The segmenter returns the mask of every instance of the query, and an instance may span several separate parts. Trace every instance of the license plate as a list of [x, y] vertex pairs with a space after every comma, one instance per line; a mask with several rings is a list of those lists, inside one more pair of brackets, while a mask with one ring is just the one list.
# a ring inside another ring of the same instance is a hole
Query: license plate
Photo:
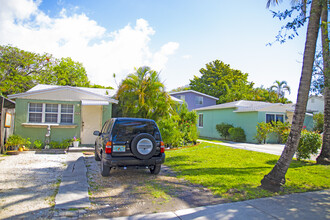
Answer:
[[113, 148], [113, 152], [125, 152], [125, 146], [120, 145], [122, 146], [116, 146], [116, 144]]

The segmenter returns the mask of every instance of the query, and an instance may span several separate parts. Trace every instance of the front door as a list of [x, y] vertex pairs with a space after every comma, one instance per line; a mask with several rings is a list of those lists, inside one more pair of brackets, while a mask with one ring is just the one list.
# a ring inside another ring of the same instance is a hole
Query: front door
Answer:
[[94, 145], [95, 143], [96, 136], [93, 135], [93, 132], [96, 130], [100, 131], [102, 126], [102, 106], [89, 105], [85, 105], [83, 106], [82, 107], [82, 116], [81, 137], [81, 143], [82, 145], [87, 144], [85, 145], [90, 144]]

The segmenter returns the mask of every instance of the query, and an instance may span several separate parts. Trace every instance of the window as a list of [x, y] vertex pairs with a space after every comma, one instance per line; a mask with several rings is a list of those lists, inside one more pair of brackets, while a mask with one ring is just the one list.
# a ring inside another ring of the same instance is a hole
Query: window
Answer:
[[58, 115], [58, 104], [46, 104], [45, 117], [45, 122], [48, 123], [57, 123]]
[[195, 104], [198, 105], [202, 105], [203, 103], [203, 97], [201, 96], [196, 96], [195, 99]]
[[198, 127], [201, 127], [202, 129], [203, 125], [203, 114], [199, 114]]
[[28, 114], [28, 122], [33, 123], [56, 123], [73, 124], [74, 116], [74, 109], [72, 104], [56, 104], [36, 103], [29, 103]]
[[37, 123], [41, 123], [42, 121], [42, 104], [40, 103], [30, 103], [29, 106], [29, 122]]
[[274, 121], [282, 121], [280, 122], [284, 123], [284, 115], [282, 114], [266, 114], [266, 123], [268, 123]]
[[73, 105], [67, 104], [62, 104], [61, 107], [61, 123], [73, 123]]
[[177, 95], [178, 99], [185, 101], [185, 95], [178, 95], [178, 97]]

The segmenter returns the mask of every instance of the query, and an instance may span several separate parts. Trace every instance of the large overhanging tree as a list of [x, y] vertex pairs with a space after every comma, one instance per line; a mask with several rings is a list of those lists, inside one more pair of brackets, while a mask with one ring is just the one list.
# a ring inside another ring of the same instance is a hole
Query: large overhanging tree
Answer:
[[279, 159], [274, 167], [269, 174], [265, 175], [261, 182], [261, 187], [273, 191], [278, 191], [282, 188], [280, 187], [285, 184], [285, 176], [298, 146], [306, 111], [306, 107], [309, 93], [313, 68], [316, 46], [317, 39], [320, 26], [320, 20], [322, 8], [322, 2], [319, 0], [313, 0], [311, 4], [310, 14], [308, 23], [306, 40], [303, 59], [303, 63], [299, 87], [298, 91], [297, 102], [294, 114], [290, 133], [284, 149]]

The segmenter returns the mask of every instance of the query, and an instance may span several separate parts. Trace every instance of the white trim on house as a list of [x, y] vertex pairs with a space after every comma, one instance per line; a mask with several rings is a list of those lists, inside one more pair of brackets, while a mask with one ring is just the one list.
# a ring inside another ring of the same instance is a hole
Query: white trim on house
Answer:
[[88, 105], [109, 105], [109, 101], [92, 100], [91, 100], [81, 100], [81, 103], [83, 106]]
[[[203, 114], [204, 113], [199, 113], [198, 116], [198, 128], [203, 128], [204, 121]], [[201, 117], [201, 121], [200, 119]]]
[[65, 90], [70, 90], [78, 93], [83, 94], [94, 96], [96, 97], [94, 98], [99, 98], [105, 101], [108, 101], [112, 103], [118, 104], [118, 100], [113, 99], [106, 93], [111, 90], [106, 89], [90, 88], [79, 87], [63, 86], [49, 85], [39, 84], [31, 89], [24, 93], [20, 93], [11, 95], [7, 95], [12, 99], [21, 98], [30, 96], [43, 94], [48, 93], [57, 92]]
[[179, 94], [190, 92], [200, 95], [213, 99], [218, 100], [220, 99], [213, 96], [208, 95], [200, 92], [198, 92], [194, 90], [183, 90], [185, 91], [175, 92], [170, 93], [170, 95], [174, 95]]

